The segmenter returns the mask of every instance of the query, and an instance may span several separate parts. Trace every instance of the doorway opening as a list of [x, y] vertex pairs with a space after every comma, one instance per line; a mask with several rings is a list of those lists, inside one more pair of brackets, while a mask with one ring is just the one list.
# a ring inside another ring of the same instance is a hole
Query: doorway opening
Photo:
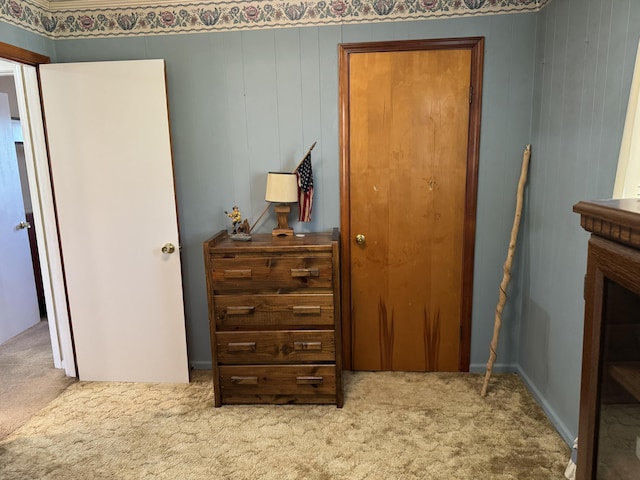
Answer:
[[0, 61], [6, 73], [11, 71], [20, 126], [19, 130], [22, 136], [22, 152], [24, 159], [25, 191], [28, 185], [28, 194], [32, 219], [29, 223], [32, 236], [35, 240], [35, 260], [39, 265], [39, 275], [33, 275], [41, 278], [42, 311], [46, 313], [54, 367], [63, 370], [68, 377], [76, 377], [76, 369], [62, 265], [51, 180], [49, 173], [48, 156], [41, 108], [37, 66], [48, 62], [50, 58], [0, 42]]
[[[28, 278], [29, 283], [35, 288], [38, 314], [41, 321], [47, 321], [46, 314], [46, 307], [36, 235], [33, 227], [34, 219], [25, 156], [24, 141], [15, 85], [14, 75], [15, 65], [9, 62], [0, 61], [0, 93], [6, 94], [8, 101], [12, 136], [15, 148], [18, 177], [13, 176], [5, 181], [17, 180], [17, 185], [2, 192], [2, 201], [6, 207], [9, 202], [15, 202], [20, 203], [24, 209], [24, 217], [13, 219], [21, 221], [14, 228], [27, 231], [30, 256], [23, 258], [29, 260], [31, 264], [20, 264], [20, 270], [28, 270], [30, 265], [33, 272], [33, 282]], [[17, 335], [33, 325], [34, 319], [22, 319], [16, 327]], [[24, 308], [24, 301], [33, 302], [32, 295], [28, 295], [29, 299], [22, 296], [8, 300], [23, 303], [22, 310], [28, 310], [30, 314], [35, 308]], [[14, 198], [10, 194], [15, 191], [20, 191], [21, 195]], [[2, 162], [13, 162], [13, 158], [3, 157]], [[8, 339], [3, 334], [0, 338], [0, 344]], [[13, 169], [13, 165], [6, 165], [6, 171], [11, 168]], [[19, 211], [20, 205], [14, 207]]]

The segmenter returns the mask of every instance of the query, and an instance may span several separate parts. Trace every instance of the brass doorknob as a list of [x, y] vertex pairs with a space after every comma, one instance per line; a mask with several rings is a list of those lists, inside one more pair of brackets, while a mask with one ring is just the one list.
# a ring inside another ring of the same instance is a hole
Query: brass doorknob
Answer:
[[365, 236], [361, 234], [357, 234], [355, 238], [357, 244], [362, 245], [365, 243]]
[[163, 254], [171, 254], [175, 252], [175, 246], [171, 243], [166, 243], [161, 249]]

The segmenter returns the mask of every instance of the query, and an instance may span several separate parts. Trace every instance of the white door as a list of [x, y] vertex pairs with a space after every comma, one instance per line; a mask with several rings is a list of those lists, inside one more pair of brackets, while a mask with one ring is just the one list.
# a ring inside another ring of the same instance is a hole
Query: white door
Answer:
[[0, 92], [0, 243], [1, 247], [0, 256], [0, 344], [39, 322], [40, 318], [30, 247], [26, 225], [20, 226], [20, 223], [25, 221], [25, 213], [15, 145], [10, 113], [8, 95]]
[[[166, 92], [164, 60], [40, 65], [41, 90], [50, 154], [51, 170], [78, 372], [80, 380], [162, 382], [188, 382], [188, 372], [180, 258]], [[174, 253], [163, 253], [162, 247], [170, 243], [175, 249]]]

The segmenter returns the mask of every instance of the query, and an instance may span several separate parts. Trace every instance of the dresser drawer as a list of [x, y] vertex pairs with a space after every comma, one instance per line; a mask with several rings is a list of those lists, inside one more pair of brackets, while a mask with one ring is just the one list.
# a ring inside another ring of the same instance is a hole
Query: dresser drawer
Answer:
[[227, 404], [240, 403], [336, 403], [336, 375], [335, 366], [318, 365], [250, 366], [219, 366], [219, 382], [222, 401]]
[[302, 326], [310, 327], [319, 326], [334, 326], [334, 301], [333, 294], [319, 294], [249, 295], [237, 294], [235, 295], [215, 295], [214, 300], [215, 321], [219, 329], [224, 330], [242, 329], [251, 327], [256, 328]]
[[307, 256], [281, 256], [274, 255], [256, 257], [242, 256], [227, 258], [214, 258], [212, 264], [212, 276], [214, 293], [234, 292], [251, 292], [258, 291], [263, 293], [270, 292], [284, 293], [296, 291], [314, 289], [322, 289], [330, 291], [332, 287], [332, 259], [330, 255]]
[[223, 364], [260, 364], [283, 363], [315, 363], [335, 361], [335, 343], [333, 330], [309, 331], [225, 332], [216, 333], [218, 363]]

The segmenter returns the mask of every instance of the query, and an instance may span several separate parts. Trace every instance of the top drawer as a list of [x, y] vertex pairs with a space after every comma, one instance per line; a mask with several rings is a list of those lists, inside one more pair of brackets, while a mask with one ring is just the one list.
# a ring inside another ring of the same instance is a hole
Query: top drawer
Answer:
[[330, 255], [317, 254], [312, 256], [281, 256], [277, 255], [259, 256], [249, 256], [241, 255], [233, 257], [214, 257], [211, 264], [214, 293], [233, 292], [266, 292], [289, 293], [298, 291], [323, 290], [332, 290], [332, 259]]

